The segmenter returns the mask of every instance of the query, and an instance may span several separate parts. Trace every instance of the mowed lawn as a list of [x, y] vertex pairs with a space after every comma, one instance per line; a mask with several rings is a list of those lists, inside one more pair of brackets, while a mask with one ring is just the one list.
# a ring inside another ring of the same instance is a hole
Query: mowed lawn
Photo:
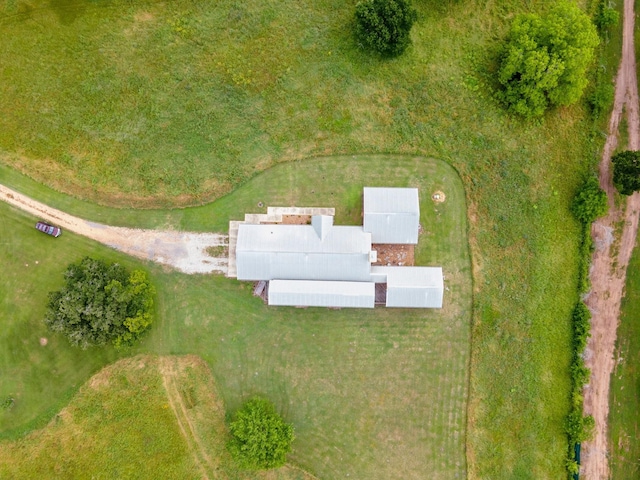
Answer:
[[627, 270], [627, 283], [625, 289], [625, 297], [622, 302], [620, 323], [617, 334], [617, 343], [615, 355], [616, 366], [612, 374], [611, 381], [609, 424], [609, 444], [611, 455], [612, 478], [628, 479], [640, 477], [640, 284], [640, 254], [637, 246]]
[[[253, 395], [264, 395], [273, 400], [286, 419], [296, 426], [296, 439], [290, 461], [321, 478], [421, 478], [427, 470], [433, 478], [466, 478], [465, 439], [471, 309], [471, 284], [464, 191], [458, 174], [444, 162], [409, 156], [382, 156], [317, 159], [279, 166], [264, 173], [210, 207], [153, 213], [160, 218], [178, 214], [182, 223], [210, 221], [213, 230], [224, 227], [222, 217], [241, 218], [245, 211], [260, 211], [258, 201], [268, 205], [299, 205], [336, 206], [337, 223], [360, 223], [363, 185], [411, 186], [420, 188], [422, 233], [416, 253], [418, 265], [443, 265], [446, 280], [445, 307], [438, 311], [401, 309], [348, 310], [269, 308], [251, 294], [252, 285], [218, 276], [191, 276], [169, 272], [156, 265], [147, 265], [158, 290], [158, 318], [151, 333], [135, 351], [168, 354], [196, 353], [209, 363], [228, 414]], [[4, 435], [17, 436], [25, 426], [41, 425], [68, 401], [43, 390], [49, 371], [40, 356], [76, 353], [62, 339], [49, 336], [42, 325], [44, 292], [21, 302], [14, 299], [4, 307], [21, 310], [25, 331], [33, 330], [21, 355], [5, 358], [5, 363], [12, 366], [16, 384], [6, 389], [2, 380], [0, 398], [15, 397], [16, 404], [2, 412]], [[24, 273], [13, 277], [2, 288], [19, 290], [22, 284], [41, 283], [44, 291], [62, 283], [59, 276], [68, 262], [91, 246], [101, 257], [114, 258], [133, 266], [134, 262], [68, 232], [54, 241], [34, 230], [33, 220], [4, 205], [0, 206], [16, 239], [1, 246], [15, 257], [30, 255], [29, 238], [42, 239], [58, 261], [37, 264], [49, 271], [44, 281]], [[436, 191], [445, 192], [446, 202], [435, 204], [430, 197]], [[58, 389], [72, 392], [80, 384], [67, 384]], [[46, 348], [38, 344], [40, 336], [50, 337]], [[71, 200], [79, 211], [82, 203]], [[141, 217], [153, 212], [137, 211]], [[348, 169], [337, 168], [349, 162]]]
[[167, 357], [140, 355], [119, 361], [106, 367], [91, 378], [71, 401], [46, 427], [12, 443], [0, 443], [0, 477], [15, 479], [125, 478], [132, 479], [170, 478], [181, 479], [236, 479], [302, 480], [314, 478], [297, 468], [285, 466], [268, 473], [244, 472], [238, 469], [225, 449], [228, 432], [225, 422], [225, 411], [207, 364], [195, 356]]
[[[167, 3], [111, 1], [86, 3], [4, 0], [1, 15], [3, 69], [0, 75], [0, 162], [61, 191], [112, 206], [169, 206], [201, 204], [221, 196], [272, 165], [315, 156], [346, 155], [338, 170], [349, 172], [348, 154], [397, 152], [439, 158], [451, 164], [461, 175], [468, 200], [469, 230], [473, 255], [474, 300], [467, 458], [470, 478], [564, 478], [567, 446], [563, 425], [569, 407], [570, 313], [575, 301], [579, 228], [567, 208], [584, 173], [598, 158], [603, 135], [582, 104], [549, 112], [540, 122], [524, 122], [506, 115], [494, 99], [496, 51], [515, 14], [543, 11], [555, 3], [547, 1], [483, 0], [414, 2], [420, 17], [412, 32], [413, 45], [401, 58], [385, 61], [362, 52], [350, 32], [355, 1], [206, 2], [179, 0]], [[143, 226], [162, 224], [200, 229], [209, 209], [131, 216], [123, 212], [121, 222]], [[599, 71], [616, 73], [614, 60]], [[219, 228], [226, 220], [224, 215], [210, 220]], [[38, 186], [35, 190], [51, 198], [56, 195]], [[356, 205], [356, 188], [347, 197]], [[298, 185], [305, 194], [314, 187]]]

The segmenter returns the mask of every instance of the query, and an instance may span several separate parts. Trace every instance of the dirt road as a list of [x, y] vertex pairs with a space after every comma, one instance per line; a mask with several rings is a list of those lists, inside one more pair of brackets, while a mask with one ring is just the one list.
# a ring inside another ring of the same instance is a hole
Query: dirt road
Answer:
[[[609, 130], [600, 166], [600, 185], [607, 192], [610, 209], [608, 215], [592, 225], [592, 234], [596, 246], [590, 275], [592, 288], [586, 302], [592, 312], [592, 336], [586, 349], [586, 364], [591, 370], [591, 380], [584, 393], [585, 413], [593, 415], [597, 424], [593, 440], [583, 443], [581, 477], [590, 480], [608, 480], [610, 476], [608, 457], [607, 426], [609, 403], [610, 378], [614, 367], [614, 352], [621, 300], [624, 293], [627, 266], [635, 243], [640, 207], [640, 197], [638, 193], [630, 197], [622, 207], [616, 209], [613, 201], [614, 187], [612, 181], [610, 157], [617, 145], [618, 128], [624, 111], [627, 115], [629, 144], [625, 147], [631, 150], [640, 150], [640, 126], [634, 40], [634, 0], [624, 0], [622, 61], [616, 78], [616, 89], [614, 107], [609, 125]], [[614, 229], [623, 221], [621, 235]]]
[[[62, 228], [92, 239], [135, 257], [169, 266], [185, 273], [226, 273], [228, 261], [227, 256], [223, 252], [228, 242], [227, 236], [215, 233], [198, 233], [134, 229], [109, 226], [81, 219], [45, 205], [0, 184], [0, 199], [41, 219], [52, 223]], [[220, 253], [211, 250], [207, 252], [208, 247], [219, 247]], [[59, 241], [64, 239], [64, 232]]]

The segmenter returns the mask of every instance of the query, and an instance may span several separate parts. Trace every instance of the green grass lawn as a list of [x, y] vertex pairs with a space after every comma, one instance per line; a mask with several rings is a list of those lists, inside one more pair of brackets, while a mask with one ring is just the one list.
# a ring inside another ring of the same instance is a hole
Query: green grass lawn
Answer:
[[[600, 140], [583, 105], [552, 111], [540, 123], [526, 123], [506, 115], [492, 97], [496, 48], [516, 12], [544, 10], [554, 2], [479, 1], [415, 2], [420, 17], [412, 32], [413, 46], [400, 58], [385, 62], [360, 51], [349, 30], [354, 2], [321, 1], [309, 2], [206, 2], [179, 0], [168, 3], [109, 1], [66, 6], [63, 2], [4, 0], [1, 17], [3, 65], [0, 78], [0, 162], [58, 190], [113, 206], [171, 206], [203, 203], [234, 190], [211, 207], [140, 216], [122, 213], [121, 223], [200, 229], [209, 224], [222, 229], [227, 216], [257, 199], [235, 188], [271, 165], [317, 156], [343, 155], [339, 171], [349, 180], [348, 154], [396, 152], [444, 159], [460, 173], [466, 191], [474, 269], [474, 314], [466, 452], [470, 478], [564, 478], [565, 437], [562, 427], [569, 405], [569, 314], [575, 301], [578, 228], [567, 208], [584, 171], [597, 157]], [[195, 309], [179, 293], [169, 295], [164, 306], [197, 323], [210, 314], [206, 305]], [[292, 175], [292, 183], [306, 196], [316, 182], [306, 185]], [[343, 198], [347, 207], [356, 205], [357, 187]], [[55, 193], [34, 186], [37, 194], [54, 198]], [[118, 217], [117, 211], [103, 211], [103, 219]], [[14, 177], [14, 171], [1, 169], [2, 178]], [[208, 218], [210, 209], [219, 209], [221, 217]], [[463, 458], [441, 460], [464, 464]], [[372, 155], [370, 169], [379, 168]]]
[[[260, 200], [267, 205], [335, 205], [338, 223], [360, 223], [363, 185], [415, 186], [420, 189], [423, 233], [416, 251], [417, 264], [443, 266], [446, 279], [445, 308], [437, 311], [403, 309], [349, 310], [270, 308], [251, 295], [252, 285], [218, 276], [184, 275], [165, 271], [161, 266], [147, 266], [158, 291], [158, 319], [149, 336], [134, 351], [167, 354], [194, 353], [207, 360], [229, 413], [254, 394], [269, 396], [295, 427], [297, 439], [291, 461], [322, 478], [416, 478], [428, 470], [433, 478], [465, 478], [465, 443], [471, 309], [471, 285], [464, 192], [458, 174], [444, 162], [405, 156], [318, 159], [279, 166], [264, 173], [210, 207], [167, 212], [181, 215], [181, 222], [207, 222], [217, 229], [223, 216], [236, 218], [246, 211], [255, 211]], [[61, 338], [41, 348], [37, 338], [47, 335], [41, 323], [44, 291], [21, 304], [14, 298], [5, 308], [20, 308], [28, 320], [23, 327], [33, 330], [31, 348], [25, 348], [21, 355], [5, 359], [6, 365], [12, 367], [16, 382], [6, 389], [2, 380], [0, 397], [16, 397], [15, 405], [1, 413], [5, 436], [16, 436], [27, 426], [41, 425], [68, 401], [42, 390], [49, 371], [42, 361], [34, 378], [23, 378], [20, 371], [34, 369], [31, 362], [48, 352], [76, 353]], [[78, 257], [93, 244], [68, 232], [54, 240], [32, 229], [33, 220], [2, 204], [0, 209], [13, 227], [14, 240], [1, 246], [9, 257], [30, 252], [30, 241], [42, 241], [58, 261], [39, 264], [50, 272], [41, 280], [17, 274], [2, 287], [18, 291], [24, 283], [38, 282], [45, 291], [62, 283], [59, 276], [68, 262]], [[116, 253], [94, 245], [97, 254], [133, 264]], [[435, 205], [430, 195], [438, 189], [446, 194], [446, 202]], [[82, 352], [96, 359], [93, 368], [98, 368], [100, 357], [91, 352]], [[64, 387], [71, 391], [78, 388], [78, 382]], [[82, 202], [70, 200], [81, 211]], [[136, 211], [141, 217], [154, 212]], [[339, 167], [349, 162], [347, 171]]]
[[617, 334], [617, 343], [615, 357], [617, 361], [611, 379], [609, 425], [609, 441], [611, 453], [611, 461], [612, 478], [628, 479], [637, 478], [640, 474], [640, 395], [640, 255], [636, 245], [636, 250], [627, 269], [627, 283], [621, 309], [621, 319]]
[[[239, 471], [224, 447], [228, 434], [225, 422], [225, 413], [208, 366], [196, 357], [175, 357], [135, 356], [110, 365], [91, 378], [65, 408], [44, 428], [17, 441], [0, 443], [0, 477], [16, 479], [123, 478], [134, 479], [168, 478], [203, 479], [203, 472], [213, 479], [305, 480], [313, 477], [294, 467], [286, 466], [265, 474]], [[192, 443], [187, 444], [171, 405], [164, 381], [167, 361], [171, 363], [173, 381], [177, 393], [185, 408], [181, 421]]]

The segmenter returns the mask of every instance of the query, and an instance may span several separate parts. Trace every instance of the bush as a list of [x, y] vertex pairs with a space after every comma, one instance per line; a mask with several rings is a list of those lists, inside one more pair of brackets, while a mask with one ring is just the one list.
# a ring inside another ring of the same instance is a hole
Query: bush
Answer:
[[581, 301], [579, 301], [574, 308], [572, 317], [574, 336], [574, 350], [576, 357], [583, 353], [590, 335], [590, 325], [591, 313], [585, 303]]
[[587, 84], [586, 71], [593, 58], [594, 51], [599, 42], [597, 33], [589, 18], [573, 3], [559, 2], [544, 19], [534, 14], [524, 14], [517, 16], [513, 23], [502, 52], [498, 74], [498, 81], [503, 86], [497, 97], [513, 112], [528, 117], [541, 116], [549, 106], [569, 105], [575, 103], [581, 96]]
[[579, 191], [574, 197], [571, 209], [575, 217], [585, 225], [589, 225], [598, 218], [606, 214], [608, 205], [606, 193], [600, 188], [598, 178], [591, 176], [584, 182]]
[[594, 22], [600, 33], [605, 33], [608, 29], [617, 25], [619, 21], [619, 15], [618, 11], [611, 6], [607, 0], [601, 0], [598, 5], [596, 13], [594, 18]]
[[50, 293], [45, 318], [45, 322], [51, 331], [64, 333], [72, 344], [84, 348], [91, 346], [100, 346], [110, 342], [118, 347], [133, 344], [152, 323], [152, 313], [154, 289], [144, 272], [137, 270], [130, 273], [123, 267], [116, 263], [108, 265], [99, 260], [86, 257], [76, 264], [69, 265], [65, 273], [65, 285], [62, 290]]
[[592, 94], [588, 98], [588, 103], [593, 114], [597, 116], [610, 106], [612, 103], [614, 98], [615, 92], [614, 86], [609, 83], [598, 83], [598, 84]]
[[569, 437], [570, 445], [574, 445], [577, 443], [581, 443], [586, 440], [588, 440], [592, 437], [595, 424], [594, 420], [592, 416], [583, 416], [580, 410], [574, 409], [568, 416], [565, 425], [565, 429]]
[[356, 4], [355, 15], [355, 29], [358, 39], [368, 48], [384, 56], [397, 56], [403, 53], [410, 44], [410, 31], [417, 18], [417, 13], [411, 6], [409, 0], [362, 0]]
[[636, 151], [624, 151], [618, 153], [612, 157], [613, 169], [613, 180], [614, 184], [620, 193], [624, 195], [630, 195], [640, 190], [640, 152]]
[[291, 444], [294, 438], [292, 425], [285, 423], [277, 413], [273, 404], [266, 399], [254, 398], [243, 405], [236, 415], [230, 426], [232, 437], [228, 444], [228, 449], [238, 464], [243, 468], [254, 470], [276, 468], [285, 464], [287, 454], [291, 449]]

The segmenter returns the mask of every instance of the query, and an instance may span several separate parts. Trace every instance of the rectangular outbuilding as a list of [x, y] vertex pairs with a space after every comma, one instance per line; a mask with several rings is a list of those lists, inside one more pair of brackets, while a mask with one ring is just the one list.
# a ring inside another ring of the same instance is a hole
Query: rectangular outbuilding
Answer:
[[418, 244], [419, 223], [420, 215], [418, 190], [414, 188], [383, 188], [365, 187], [363, 211], [364, 219], [364, 231], [372, 233], [372, 244]]
[[441, 267], [390, 267], [372, 266], [371, 271], [372, 280], [378, 283], [387, 283], [386, 307], [421, 308], [442, 308], [444, 287], [444, 281]]
[[328, 307], [357, 308], [374, 308], [375, 296], [375, 284], [371, 282], [310, 281], [297, 280], [272, 280], [269, 284], [268, 305], [287, 306], [305, 306]]
[[250, 280], [254, 281], [279, 279], [302, 280], [368, 281], [370, 277], [371, 234], [364, 232], [361, 226], [333, 226], [331, 217], [313, 217], [313, 225], [251, 224], [239, 224], [236, 253], [237, 280]]

